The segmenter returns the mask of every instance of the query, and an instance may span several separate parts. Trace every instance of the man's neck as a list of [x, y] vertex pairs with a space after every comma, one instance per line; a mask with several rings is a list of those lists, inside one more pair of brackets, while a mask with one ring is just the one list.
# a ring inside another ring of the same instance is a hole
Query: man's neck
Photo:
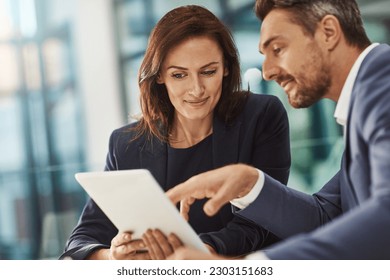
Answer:
[[343, 87], [345, 83], [349, 73], [352, 67], [359, 56], [364, 50], [356, 47], [352, 47], [348, 45], [344, 45], [344, 46], [338, 49], [334, 54], [331, 59], [332, 73], [332, 84], [329, 93], [326, 97], [336, 102], [337, 102], [340, 96]]

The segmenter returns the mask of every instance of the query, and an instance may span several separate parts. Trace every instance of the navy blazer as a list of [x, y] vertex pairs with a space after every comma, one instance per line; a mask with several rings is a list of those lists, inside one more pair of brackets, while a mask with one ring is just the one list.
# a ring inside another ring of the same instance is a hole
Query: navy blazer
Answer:
[[[279, 99], [273, 96], [265, 95], [250, 94], [242, 111], [232, 123], [226, 124], [215, 117], [213, 127], [212, 147], [213, 155], [213, 169], [229, 164], [241, 162], [249, 164], [261, 169], [280, 182], [287, 183], [291, 161], [290, 157], [289, 128], [286, 111]], [[135, 124], [131, 124], [114, 131], [110, 137], [107, 161], [105, 170], [116, 170], [144, 168], [150, 171], [162, 187], [166, 190], [167, 164], [167, 144], [162, 142], [155, 138], [147, 139], [145, 135], [133, 141], [134, 131], [128, 131]], [[114, 226], [92, 200], [88, 200], [78, 224], [72, 233], [65, 248], [65, 252], [61, 257], [69, 256], [75, 259], [83, 259], [94, 250], [101, 248], [109, 248], [112, 238], [117, 234], [117, 230]], [[220, 253], [230, 255], [238, 255], [252, 251], [278, 239], [273, 235], [253, 223], [234, 216], [229, 208], [226, 227], [220, 231], [200, 235], [203, 241], [211, 245]]]
[[365, 58], [358, 73], [352, 93], [347, 126], [346, 145], [340, 171], [318, 192], [311, 196], [288, 188], [266, 175], [264, 189], [253, 204], [236, 214], [256, 222], [282, 238], [292, 237], [271, 247], [265, 251], [267, 256], [272, 259], [390, 259], [390, 46], [381, 45], [374, 48]]

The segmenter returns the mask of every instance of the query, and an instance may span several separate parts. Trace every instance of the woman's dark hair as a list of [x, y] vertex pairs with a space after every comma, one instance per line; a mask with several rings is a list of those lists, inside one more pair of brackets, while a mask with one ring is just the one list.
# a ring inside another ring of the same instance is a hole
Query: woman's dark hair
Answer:
[[174, 108], [169, 99], [165, 85], [156, 82], [164, 60], [170, 50], [185, 40], [189, 38], [200, 36], [207, 36], [215, 40], [223, 52], [224, 64], [228, 71], [228, 75], [223, 78], [222, 95], [215, 109], [215, 114], [224, 121], [228, 123], [239, 113], [248, 93], [241, 90], [241, 81], [239, 59], [238, 52], [232, 36], [229, 30], [215, 15], [205, 8], [193, 5], [179, 7], [172, 10], [163, 16], [156, 25], [150, 35], [145, 55], [138, 74], [138, 80], [140, 91], [140, 100], [142, 116], [137, 127], [137, 137], [145, 133], [152, 135], [163, 141], [168, 141], [167, 135], [171, 128], [173, 120]]
[[363, 26], [361, 15], [357, 4], [355, 0], [257, 0], [255, 6], [255, 13], [260, 20], [264, 20], [270, 11], [277, 8], [289, 11], [291, 15], [291, 21], [296, 24], [302, 26], [305, 32], [313, 37], [318, 23], [326, 15], [334, 15], [338, 20], [347, 42], [352, 46], [356, 46], [362, 49], [366, 48], [370, 43]]

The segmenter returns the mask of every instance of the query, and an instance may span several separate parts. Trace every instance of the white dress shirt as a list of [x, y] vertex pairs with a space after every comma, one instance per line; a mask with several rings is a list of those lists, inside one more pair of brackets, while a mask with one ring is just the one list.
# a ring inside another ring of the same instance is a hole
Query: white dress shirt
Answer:
[[[337, 122], [344, 127], [344, 136], [345, 138], [347, 119], [348, 121], [348, 111], [350, 103], [350, 99], [355, 81], [360, 68], [362, 63], [364, 59], [372, 49], [379, 45], [379, 43], [373, 43], [364, 50], [359, 56], [352, 67], [349, 73], [338, 100], [335, 111], [334, 116]], [[263, 188], [264, 184], [264, 173], [258, 169], [259, 175], [258, 181], [255, 184], [251, 191], [245, 196], [231, 200], [230, 203], [240, 209], [244, 209], [257, 198]], [[245, 259], [252, 260], [256, 259], [260, 260], [264, 260], [268, 259], [266, 255], [260, 251], [258, 251], [253, 253], [246, 256]]]

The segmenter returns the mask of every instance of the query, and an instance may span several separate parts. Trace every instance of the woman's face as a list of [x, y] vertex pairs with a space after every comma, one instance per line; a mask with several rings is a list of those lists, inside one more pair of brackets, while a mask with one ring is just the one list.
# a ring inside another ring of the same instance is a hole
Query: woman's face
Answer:
[[177, 45], [169, 51], [163, 62], [157, 82], [161, 84], [165, 84], [171, 102], [175, 109], [176, 117], [191, 120], [200, 120], [212, 118], [214, 109], [220, 98], [222, 90], [222, 80], [228, 73], [224, 65], [224, 60], [222, 51], [216, 41], [206, 36], [200, 36], [187, 39]]

